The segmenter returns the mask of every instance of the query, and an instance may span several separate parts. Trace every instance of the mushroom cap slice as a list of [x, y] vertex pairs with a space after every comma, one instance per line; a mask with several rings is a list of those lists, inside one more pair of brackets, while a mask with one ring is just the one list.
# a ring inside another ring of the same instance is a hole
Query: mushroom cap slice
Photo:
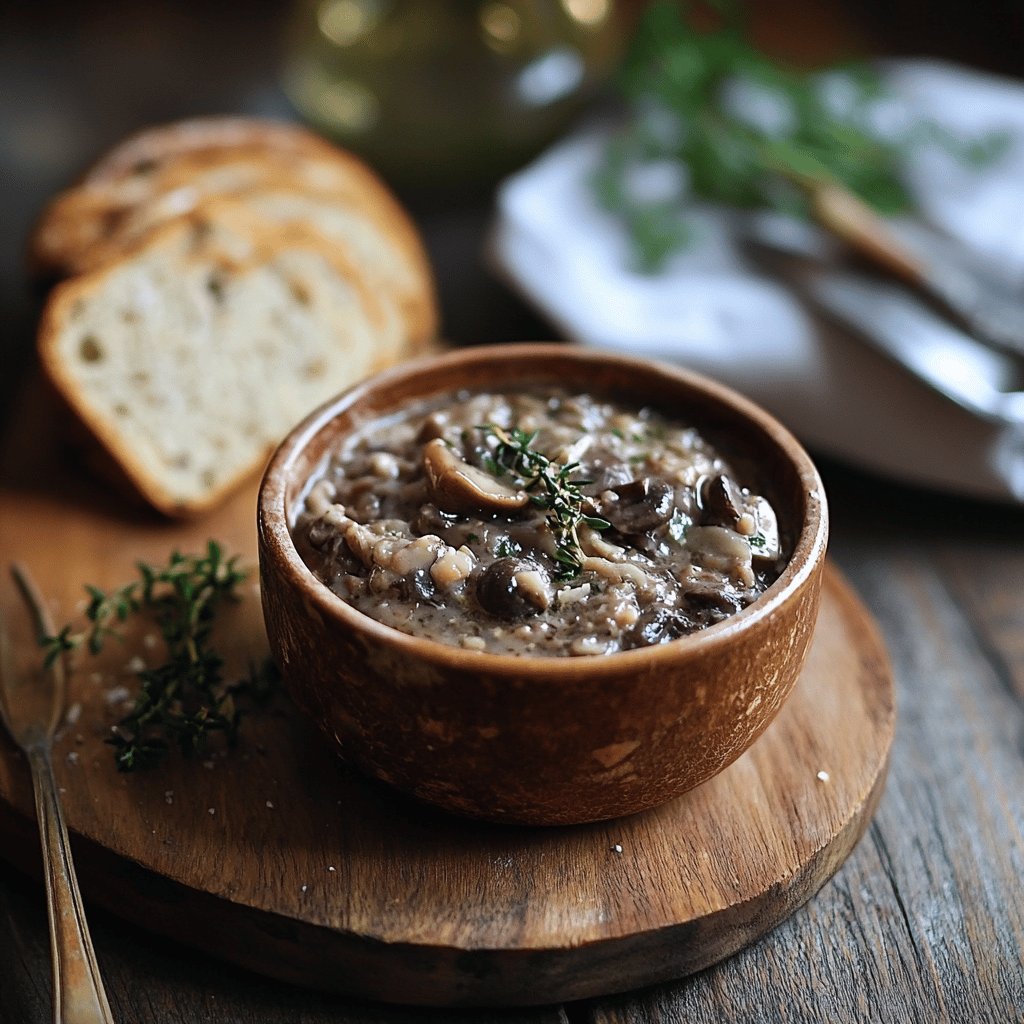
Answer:
[[526, 492], [512, 487], [460, 459], [442, 438], [430, 440], [423, 448], [422, 460], [431, 497], [439, 508], [447, 512], [466, 515], [485, 513], [512, 513], [525, 507], [530, 499]]

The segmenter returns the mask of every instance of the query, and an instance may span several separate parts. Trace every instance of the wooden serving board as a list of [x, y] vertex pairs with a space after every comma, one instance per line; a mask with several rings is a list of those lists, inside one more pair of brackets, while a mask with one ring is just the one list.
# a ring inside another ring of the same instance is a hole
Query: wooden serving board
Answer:
[[[105, 738], [119, 711], [110, 701], [111, 687], [133, 685], [125, 664], [134, 656], [153, 657], [144, 638], [97, 664], [82, 662], [73, 674], [69, 702], [75, 709], [56, 746], [56, 764], [85, 900], [226, 959], [280, 979], [395, 1002], [447, 1005], [525, 1004], [570, 1000], [628, 989], [702, 969], [759, 937], [801, 905], [839, 868], [867, 825], [882, 789], [894, 722], [892, 679], [883, 647], [870, 617], [836, 571], [829, 570], [810, 660], [789, 702], [761, 740], [733, 766], [697, 790], [649, 813], [598, 825], [553, 829], [513, 828], [461, 821], [419, 805], [350, 772], [283, 698], [267, 713], [247, 720], [237, 748], [131, 775], [117, 774]], [[75, 616], [85, 581], [108, 587], [126, 581], [137, 558], [162, 562], [172, 547], [198, 551], [211, 536], [252, 562], [255, 556], [255, 482], [209, 519], [185, 526], [163, 523], [131, 509], [64, 460], [51, 433], [45, 400], [29, 396], [5, 447], [0, 504], [3, 561], [24, 559], [51, 600], [59, 623]], [[0, 854], [38, 872], [38, 848], [27, 769], [5, 736], [0, 741]], [[222, 631], [233, 660], [260, 658], [267, 649], [254, 585]], [[4, 613], [13, 614], [15, 597], [5, 578], [0, 596]]]

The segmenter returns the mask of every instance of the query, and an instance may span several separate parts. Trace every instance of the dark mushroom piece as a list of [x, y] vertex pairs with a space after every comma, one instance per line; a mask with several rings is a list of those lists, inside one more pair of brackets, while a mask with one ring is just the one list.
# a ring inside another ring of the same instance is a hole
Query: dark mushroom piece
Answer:
[[422, 444], [432, 440], [442, 438], [449, 419], [447, 414], [436, 411], [425, 417], [416, 436], [416, 441]]
[[671, 520], [674, 508], [674, 490], [666, 481], [645, 477], [610, 489], [614, 499], [601, 501], [601, 513], [617, 531], [626, 535], [646, 533]]
[[723, 617], [736, 613], [744, 607], [744, 603], [740, 596], [730, 589], [723, 588], [721, 584], [703, 579], [685, 581], [685, 599], [688, 607], [696, 614], [703, 612], [712, 614], [712, 617]]
[[411, 519], [410, 524], [411, 531], [417, 535], [434, 534], [446, 539], [445, 532], [456, 524], [458, 518], [452, 513], [442, 512], [433, 502], [426, 502], [421, 505]]
[[520, 619], [548, 608], [551, 599], [549, 575], [541, 566], [529, 560], [511, 557], [505, 557], [494, 562], [479, 576], [476, 586], [476, 596], [481, 607], [490, 614], [502, 619]]
[[715, 525], [735, 528], [744, 511], [742, 497], [739, 487], [727, 476], [720, 474], [713, 477], [703, 477], [698, 489], [699, 499], [702, 512], [701, 522], [705, 525]]
[[513, 488], [459, 458], [442, 439], [433, 439], [423, 447], [422, 459], [430, 494], [439, 509], [456, 514], [471, 515], [483, 512], [509, 514], [523, 508], [530, 500], [525, 491]]
[[[721, 526], [741, 533], [750, 543], [753, 560], [760, 562], [775, 562], [781, 554], [781, 549], [777, 519], [773, 508], [765, 498], [742, 489], [727, 476], [721, 474], [716, 476], [703, 478], [697, 488], [701, 510], [701, 525]], [[749, 517], [746, 531], [738, 528], [743, 517]]]
[[624, 650], [653, 646], [674, 640], [693, 632], [697, 625], [684, 611], [656, 608], [644, 612], [633, 626], [623, 635], [622, 646]]
[[443, 601], [431, 577], [428, 569], [419, 569], [408, 575], [400, 578], [396, 585], [396, 590], [404, 600], [416, 603], [421, 603], [439, 607], [443, 605]]

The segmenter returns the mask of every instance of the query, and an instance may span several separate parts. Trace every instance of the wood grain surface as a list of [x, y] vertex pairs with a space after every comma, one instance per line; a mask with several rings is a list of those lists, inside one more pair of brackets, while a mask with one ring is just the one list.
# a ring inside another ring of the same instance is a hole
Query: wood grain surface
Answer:
[[[833, 513], [831, 553], [879, 623], [892, 659], [900, 714], [887, 787], [869, 832], [830, 884], [760, 942], [692, 978], [628, 995], [515, 1012], [422, 1011], [378, 1006], [268, 981], [93, 909], [89, 917], [117, 1021], [187, 1024], [685, 1024], [726, 1021], [798, 1024], [1022, 1024], [1024, 1013], [1024, 591], [1024, 511], [912, 490], [819, 459]], [[41, 204], [104, 146], [148, 123], [194, 114], [229, 111], [290, 115], [276, 88], [282, 21], [289, 9], [276, 0], [154, 0], [117, 6], [56, 0], [44, 5], [7, 5], [0, 12], [0, 113], [8, 144], [0, 148], [0, 316], [0, 416], [10, 418], [9, 399], [21, 385], [18, 367], [29, 363], [36, 312], [22, 279], [23, 238]], [[491, 278], [480, 255], [492, 214], [491, 197], [459, 195], [446, 204], [421, 204], [419, 215], [439, 277], [447, 336], [460, 343], [554, 337], [555, 331]], [[49, 1024], [49, 954], [42, 888], [28, 876], [0, 861], [0, 1023]], [[851, 51], [848, 11], [833, 0], [751, 4], [751, 13], [778, 50], [818, 59]], [[875, 45], [887, 42], [888, 8]], [[914, 15], [914, 49], [918, 54], [921, 18]]]
[[[132, 686], [129, 662], [153, 658], [145, 632], [97, 659], [78, 657], [68, 696], [75, 710], [54, 751], [69, 827], [83, 839], [78, 856], [84, 898], [212, 953], [281, 979], [397, 1002], [477, 1005], [555, 1002], [623, 990], [692, 972], [731, 954], [787, 917], [837, 869], [863, 831], [881, 789], [893, 726], [891, 677], [876, 631], [850, 590], [831, 572], [808, 664], [792, 697], [768, 732], [741, 760], [701, 788], [647, 814], [590, 827], [554, 829], [505, 828], [462, 821], [412, 803], [344, 769], [311, 726], [283, 700], [268, 713], [248, 720], [241, 747], [131, 775], [117, 774], [105, 739], [121, 711], [111, 696]], [[73, 618], [84, 580], [106, 588], [127, 579], [134, 559], [164, 560], [169, 547], [196, 551], [212, 534], [252, 563], [255, 545], [254, 492], [249, 486], [213, 521], [159, 528], [110, 495], [83, 500], [89, 484], [60, 457], [45, 396], [30, 394], [7, 448], [11, 483], [0, 492], [0, 516], [7, 554], [29, 563], [59, 622]], [[28, 867], [37, 852], [27, 773], [7, 742], [0, 744], [0, 795], [25, 817], [7, 814], [0, 853]], [[240, 667], [267, 652], [259, 604], [252, 587], [221, 628], [229, 665]], [[5, 580], [0, 595], [7, 618], [15, 618], [16, 598]], [[31, 465], [31, 487], [17, 467]]]
[[696, 978], [635, 996], [609, 1000], [587, 1012], [594, 1024], [676, 1021], [701, 1024], [724, 1020], [828, 1021], [1017, 1024], [1024, 1020], [1024, 634], [1024, 546], [1020, 541], [1023, 512], [885, 485], [836, 467], [825, 467], [834, 518], [833, 548], [854, 585], [883, 625], [897, 680], [899, 721], [886, 794], [866, 836], [827, 891], [763, 942]]

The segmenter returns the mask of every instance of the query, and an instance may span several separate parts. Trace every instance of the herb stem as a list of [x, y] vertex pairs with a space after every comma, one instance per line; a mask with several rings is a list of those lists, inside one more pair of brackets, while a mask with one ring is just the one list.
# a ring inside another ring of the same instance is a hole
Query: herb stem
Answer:
[[542, 493], [531, 493], [531, 503], [545, 510], [546, 521], [555, 539], [555, 560], [559, 563], [558, 578], [565, 580], [575, 578], [582, 569], [584, 558], [578, 531], [583, 524], [597, 530], [605, 530], [611, 525], [603, 519], [584, 513], [583, 506], [585, 498], [580, 489], [589, 481], [571, 479], [579, 469], [579, 463], [558, 464], [532, 447], [539, 432], [530, 433], [514, 427], [507, 430], [491, 423], [477, 428], [498, 442], [492, 454], [494, 464], [499, 473], [509, 472], [515, 475], [528, 493], [542, 487]]
[[89, 625], [84, 632], [74, 633], [70, 625], [41, 640], [47, 666], [68, 652], [83, 646], [92, 654], [100, 654], [108, 637], [119, 637], [117, 627], [134, 615], [144, 615], [157, 624], [165, 643], [166, 662], [137, 672], [141, 687], [131, 712], [121, 720], [109, 741], [116, 747], [116, 766], [123, 772], [158, 763], [174, 743], [185, 753], [202, 748], [212, 732], [223, 732], [230, 741], [235, 737], [241, 713], [234, 697], [245, 691], [260, 698], [271, 690], [272, 668], [251, 669], [248, 679], [229, 683], [224, 677], [223, 660], [209, 641], [216, 614], [223, 603], [237, 599], [237, 587], [247, 577], [234, 558], [225, 559], [219, 545], [210, 540], [203, 555], [183, 555], [174, 551], [164, 567], [138, 563], [139, 579], [107, 593], [95, 586], [86, 586], [90, 599], [86, 612]]

